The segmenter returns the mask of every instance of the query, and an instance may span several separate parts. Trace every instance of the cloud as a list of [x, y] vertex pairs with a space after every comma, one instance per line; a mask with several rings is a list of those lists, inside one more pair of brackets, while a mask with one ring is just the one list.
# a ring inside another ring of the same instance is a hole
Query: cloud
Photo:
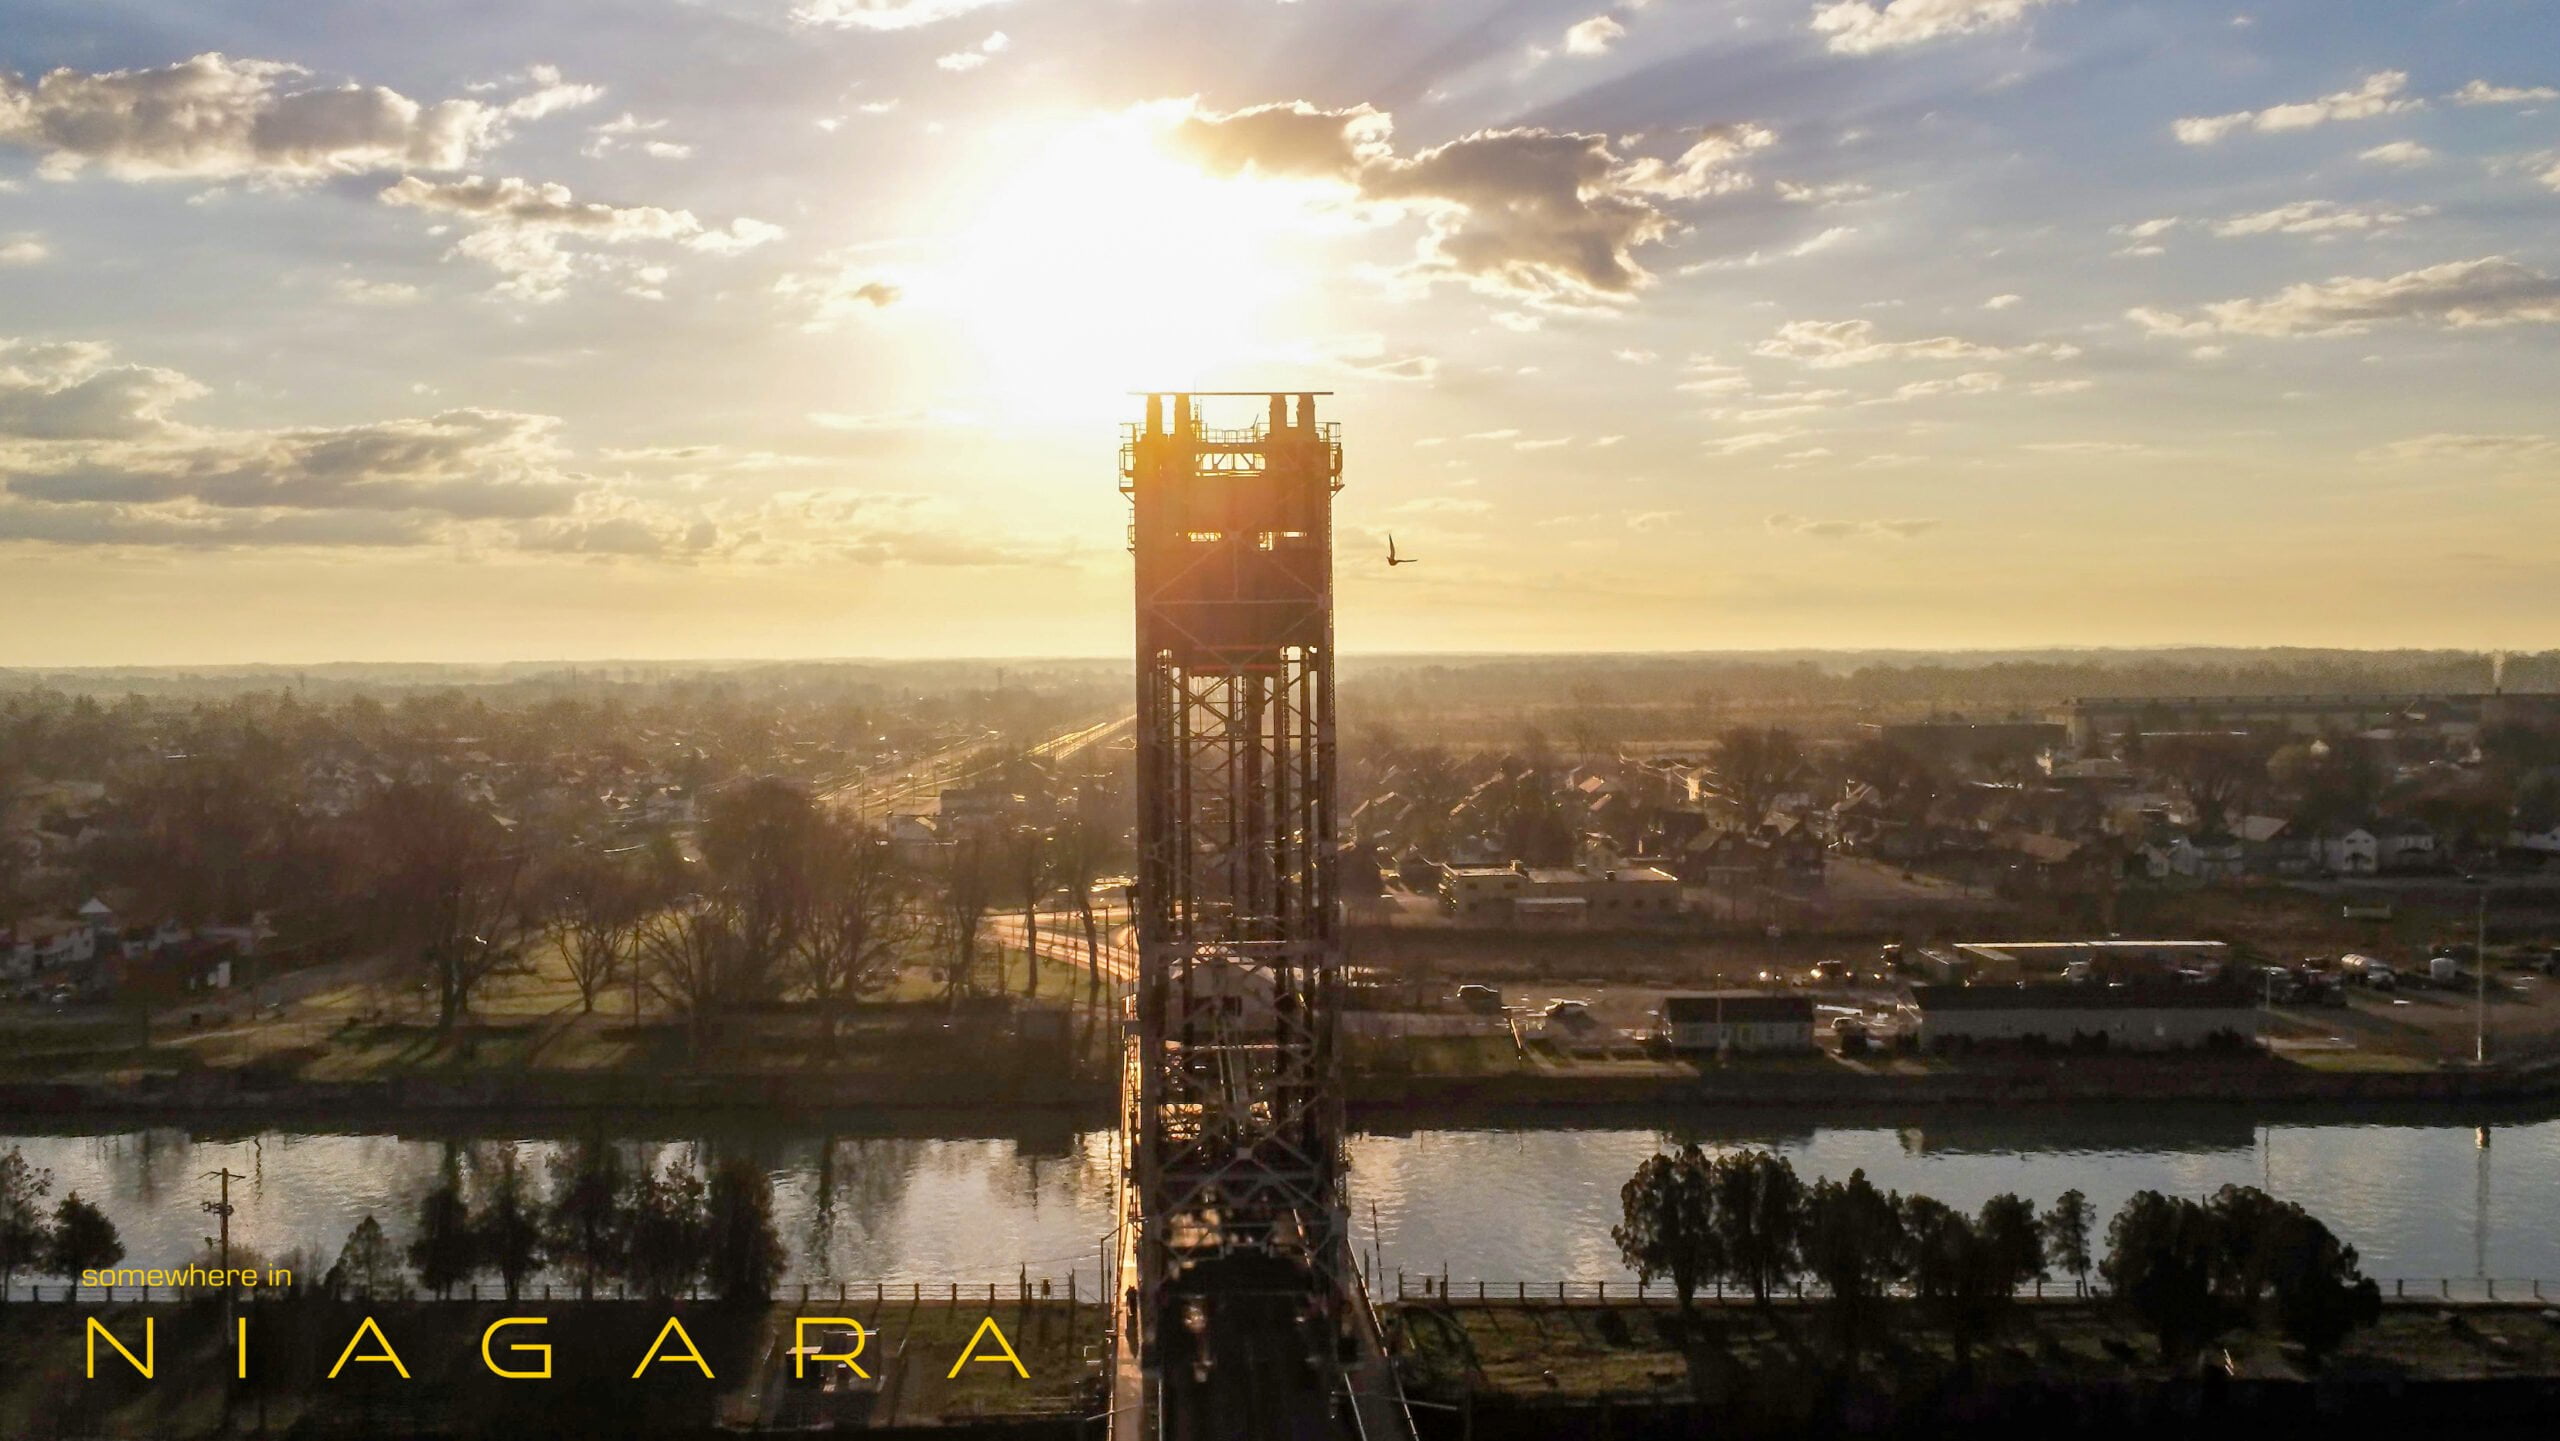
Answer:
[[569, 510], [584, 486], [562, 473], [552, 418], [463, 408], [426, 417], [327, 429], [179, 433], [162, 446], [90, 447], [19, 462], [10, 472], [10, 492], [19, 498], [58, 503], [158, 504], [183, 501], [221, 509], [422, 511], [455, 519], [522, 519]]
[[2012, 308], [2022, 303], [2024, 297], [2013, 293], [2005, 293], [1991, 297], [1983, 302], [1983, 308], [1996, 311]]
[[0, 441], [133, 441], [160, 434], [169, 428], [166, 410], [178, 403], [204, 395], [204, 387], [178, 372], [149, 366], [111, 364], [112, 352], [105, 346], [87, 342], [47, 343], [0, 339]]
[[1429, 382], [1437, 377], [1441, 363], [1435, 355], [1390, 346], [1384, 336], [1372, 333], [1338, 337], [1297, 347], [1291, 358], [1304, 363], [1333, 366], [1368, 378], [1393, 381]]
[[2401, 440], [2363, 453], [2360, 458], [2369, 461], [2394, 462], [2465, 463], [2501, 465], [2560, 461], [2560, 439], [2538, 434], [2436, 433]]
[[962, 72], [975, 69], [987, 63], [990, 58], [1008, 48], [1009, 40], [1005, 32], [997, 31], [990, 34], [975, 47], [941, 55], [935, 62], [938, 67], [947, 71]]
[[516, 80], [536, 87], [528, 93], [506, 102], [500, 112], [512, 119], [535, 120], [570, 109], [582, 107], [602, 98], [605, 92], [601, 86], [566, 82], [557, 66], [534, 65]]
[[1828, 35], [1827, 47], [1835, 53], [1864, 54], [1910, 47], [1941, 38], [2003, 28], [2023, 22], [2029, 11], [2050, 0], [1882, 0], [1841, 0], [1817, 6], [1810, 23], [1814, 32]]
[[2419, 206], [2403, 211], [2378, 206], [2344, 206], [2325, 200], [2308, 200], [2249, 214], [2233, 216], [2215, 224], [2213, 234], [2226, 238], [2277, 233], [2319, 235], [2373, 231], [2397, 226], [2434, 213], [2433, 206]]
[[815, 332], [832, 329], [846, 321], [897, 304], [903, 293], [901, 285], [872, 271], [868, 266], [856, 260], [828, 271], [785, 274], [774, 282], [773, 292], [800, 305], [804, 312], [803, 329]]
[[1871, 404], [1904, 403], [1947, 395], [1979, 395], [2001, 391], [2006, 385], [2005, 377], [1997, 372], [1966, 372], [1957, 376], [1907, 383], [1888, 396], [1865, 402]]
[[1366, 104], [1339, 110], [1322, 109], [1301, 101], [1256, 106], [1230, 113], [1192, 111], [1171, 129], [1169, 145], [1203, 168], [1220, 175], [1257, 174], [1279, 178], [1318, 178], [1352, 181], [1365, 165], [1390, 157], [1391, 116]]
[[1721, 456], [1733, 456], [1786, 444], [1796, 440], [1806, 433], [1800, 429], [1748, 432], [1706, 441], [1703, 446], [1709, 453]]
[[[136, 180], [257, 178], [289, 181], [394, 169], [456, 171], [504, 135], [505, 123], [536, 97], [499, 106], [462, 98], [424, 104], [378, 85], [298, 86], [311, 73], [293, 64], [206, 53], [165, 67], [92, 73], [58, 68], [33, 81], [0, 72], [0, 146], [32, 151], [47, 178], [64, 179], [92, 166], [119, 178]], [[547, 113], [545, 98], [530, 113]]]
[[[122, 364], [103, 344], [0, 340], [0, 542], [206, 548], [460, 545], [601, 559], [648, 558], [676, 564], [709, 559], [923, 565], [1055, 564], [1069, 548], [1009, 541], [991, 527], [936, 513], [929, 498], [844, 491], [788, 493], [747, 504], [716, 485], [701, 502], [667, 505], [579, 471], [553, 417], [465, 407], [428, 415], [329, 427], [234, 429], [188, 426], [162, 411], [204, 390], [176, 372]], [[617, 463], [653, 466], [661, 490], [669, 472], [791, 469], [818, 463], [817, 458], [701, 446], [657, 446], [605, 453]]]
[[1828, 206], [1841, 204], [1864, 198], [1871, 193], [1871, 187], [1861, 182], [1839, 182], [1809, 186], [1780, 179], [1773, 188], [1780, 199], [1789, 203]]
[[49, 258], [50, 250], [41, 237], [32, 232], [19, 232], [0, 236], [0, 266], [37, 264]]
[[1817, 520], [1784, 512], [1768, 515], [1763, 524], [1772, 533], [1836, 540], [1858, 537], [1886, 537], [1908, 540], [1937, 528], [1942, 522], [1933, 518], [1906, 518], [1859, 520]]
[[341, 299], [353, 304], [373, 306], [394, 306], [414, 303], [422, 297], [417, 286], [396, 282], [375, 282], [356, 277], [343, 277], [333, 282], [332, 290]]
[[2207, 304], [2199, 319], [2146, 307], [2128, 311], [2128, 317], [2154, 335], [2196, 338], [2217, 333], [2269, 337], [2360, 335], [2376, 324], [2399, 322], [2435, 324], [2454, 329], [2484, 328], [2529, 323], [2560, 323], [2560, 280], [2499, 255], [2475, 260], [2445, 263], [2383, 278], [2345, 277], [2295, 285], [2268, 299], [2240, 299]]
[[1363, 190], [1368, 197], [1420, 207], [1428, 229], [1417, 270], [1426, 278], [1451, 277], [1487, 293], [1567, 304], [1625, 297], [1650, 281], [1633, 252], [1670, 234], [1674, 222], [1654, 201], [1692, 199], [1749, 184], [1749, 178], [1728, 166], [1742, 152], [1766, 143], [1767, 132], [1748, 127], [1705, 135], [1674, 160], [1619, 161], [1603, 136], [1524, 130], [1482, 132], [1400, 159], [1383, 160], [1364, 169]]
[[615, 119], [590, 128], [590, 139], [580, 152], [591, 158], [602, 158], [626, 147], [635, 148], [650, 158], [673, 160], [688, 158], [694, 153], [693, 146], [655, 138], [670, 123], [664, 119], [644, 120], [627, 111]]
[[999, 4], [1003, 0], [805, 0], [790, 13], [793, 20], [809, 26], [888, 31], [922, 28]]
[[1626, 34], [1626, 27], [1614, 17], [1604, 14], [1581, 21], [1568, 28], [1565, 34], [1564, 48], [1569, 55], [1595, 56], [1607, 53], [1615, 42]]
[[1907, 341], [1878, 340], [1873, 322], [1862, 319], [1835, 321], [1793, 321], [1783, 324], [1771, 338], [1754, 346], [1754, 353], [1767, 358], [1787, 360], [1813, 368], [1830, 369], [1896, 360], [1958, 360], [1981, 361], [2020, 357], [2068, 360], [2081, 353], [2072, 345], [2040, 342], [2010, 349], [1944, 336]]
[[1760, 268], [1784, 260], [1805, 258], [1834, 248], [1857, 234], [1856, 226], [1832, 226], [1776, 254], [1755, 250], [1745, 255], [1698, 262], [1680, 267], [1678, 273], [1683, 276], [1719, 271]]
[[2218, 116], [2179, 118], [2172, 128], [2178, 139], [2190, 145], [2211, 145], [2242, 129], [2270, 132], [2300, 130], [2335, 121], [2359, 119], [2423, 109], [2425, 101], [2403, 96], [2409, 78], [2405, 72], [2389, 71], [2372, 74], [2355, 90], [2338, 92], [2313, 101], [2280, 105], [2261, 110], [2235, 112]]
[[2436, 158], [2436, 152], [2424, 145], [2413, 141], [2401, 140], [2387, 143], [2361, 152], [2358, 158], [2363, 162], [2399, 168], [2414, 168], [2432, 163]]
[[2131, 242], [2113, 253], [2120, 258], [2148, 258], [2164, 254], [2166, 248], [2159, 239], [2183, 224], [2182, 217], [2164, 216], [2112, 227], [2110, 233], [2127, 238]]
[[613, 274], [645, 285], [664, 276], [664, 269], [566, 249], [566, 242], [611, 247], [648, 242], [677, 244], [704, 253], [730, 256], [783, 235], [781, 228], [743, 217], [723, 227], [708, 227], [690, 211], [578, 201], [565, 186], [510, 177], [490, 179], [475, 175], [452, 181], [430, 181], [412, 174], [380, 192], [385, 204], [456, 216], [472, 228], [453, 248], [456, 254], [485, 263], [503, 275], [498, 292], [529, 300], [555, 300], [579, 272]]
[[1424, 283], [1449, 279], [1512, 301], [1587, 306], [1625, 298], [1651, 281], [1634, 252], [1671, 235], [1675, 223], [1664, 206], [1747, 188], [1753, 179], [1737, 165], [1742, 157], [1774, 142], [1770, 131], [1746, 124], [1698, 130], [1678, 155], [1622, 157], [1607, 136], [1529, 128], [1481, 131], [1407, 156], [1393, 153], [1391, 117], [1366, 105], [1331, 111], [1292, 101], [1224, 114], [1193, 111], [1170, 130], [1170, 144], [1213, 173], [1331, 180], [1395, 214], [1418, 213], [1427, 229], [1407, 275]]
[[[566, 472], [551, 418], [472, 409], [344, 427], [233, 431], [181, 424], [167, 412], [207, 391], [175, 370], [117, 362], [104, 345], [0, 340], [0, 475], [5, 475], [8, 519], [0, 532], [23, 538], [147, 544], [405, 543], [428, 533], [423, 516], [447, 521], [528, 518], [567, 511], [589, 483]], [[292, 515], [338, 511], [397, 512], [414, 518], [397, 522], [329, 523]], [[221, 517], [231, 511], [260, 513], [248, 519]]]
[[2544, 86], [2526, 88], [2497, 86], [2480, 79], [2474, 79], [2448, 98], [2457, 105], [2472, 106], [2526, 104], [2560, 100], [2560, 89]]
[[114, 505], [60, 505], [28, 502], [0, 493], [0, 541], [63, 545], [114, 545], [182, 548], [415, 546], [433, 542], [442, 536], [442, 526], [426, 516], [372, 512], [224, 512], [182, 507], [137, 507]]

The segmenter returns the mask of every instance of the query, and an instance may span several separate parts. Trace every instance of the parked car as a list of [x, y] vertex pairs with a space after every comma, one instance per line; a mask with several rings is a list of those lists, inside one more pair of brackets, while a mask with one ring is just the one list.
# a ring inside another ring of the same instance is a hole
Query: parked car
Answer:
[[1588, 1001], [1560, 998], [1551, 1000], [1542, 1013], [1548, 1023], [1580, 1027], [1593, 1023]]
[[1455, 994], [1456, 1000], [1463, 1009], [1480, 1014], [1499, 1014], [1503, 1008], [1502, 994], [1497, 988], [1487, 985], [1470, 983], [1459, 986]]

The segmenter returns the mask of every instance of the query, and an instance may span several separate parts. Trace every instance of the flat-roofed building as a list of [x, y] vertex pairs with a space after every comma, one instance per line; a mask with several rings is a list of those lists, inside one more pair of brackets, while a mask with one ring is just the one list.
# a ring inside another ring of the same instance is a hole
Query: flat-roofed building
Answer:
[[1679, 878], [1657, 867], [1631, 864], [1610, 868], [1578, 867], [1534, 868], [1516, 864], [1502, 867], [1444, 866], [1441, 872], [1441, 894], [1446, 911], [1459, 920], [1487, 924], [1588, 924], [1601, 926], [1676, 916], [1682, 907]]
[[2260, 1032], [2257, 999], [2245, 987], [2173, 984], [2135, 985], [2077, 984], [1943, 986], [1914, 985], [1911, 996], [1919, 1017], [1918, 1042], [1926, 1051], [2038, 1043], [2058, 1048], [2097, 1048], [2133, 1051], [2169, 1051], [2201, 1047], [2222, 1039], [2253, 1044]]
[[1814, 1048], [1815, 1009], [1810, 996], [1730, 990], [1666, 996], [1663, 1007], [1664, 1030], [1671, 1048], [1682, 1051], [1750, 1053], [1801, 1052]]
[[2230, 961], [2229, 943], [2205, 940], [2154, 940], [2090, 939], [2086, 940], [1976, 942], [1955, 943], [1952, 951], [1969, 964], [1958, 974], [2003, 982], [2043, 980], [2061, 976], [2074, 964], [2085, 964], [2096, 980], [2133, 980], [2170, 977], [2180, 970], [2217, 970]]

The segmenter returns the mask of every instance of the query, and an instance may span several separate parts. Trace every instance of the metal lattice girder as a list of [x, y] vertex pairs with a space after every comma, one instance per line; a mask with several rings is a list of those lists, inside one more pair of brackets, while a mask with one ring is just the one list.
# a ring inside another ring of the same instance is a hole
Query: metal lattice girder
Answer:
[[1150, 1310], [1177, 1269], [1208, 1254], [1263, 1250], [1302, 1261], [1328, 1307], [1348, 1295], [1336, 1035], [1341, 959], [1335, 888], [1331, 505], [1341, 466], [1335, 427], [1315, 421], [1313, 396], [1267, 395], [1267, 413], [1245, 428], [1204, 428], [1192, 396], [1149, 397], [1147, 418], [1123, 439], [1123, 487], [1132, 499], [1137, 602], [1140, 967], [1131, 1164], [1139, 1199], [1140, 1263]]

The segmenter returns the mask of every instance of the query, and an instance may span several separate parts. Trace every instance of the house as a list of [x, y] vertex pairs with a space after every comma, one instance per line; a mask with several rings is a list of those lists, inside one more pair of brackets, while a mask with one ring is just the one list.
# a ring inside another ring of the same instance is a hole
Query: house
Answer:
[[2375, 820], [2367, 828], [2376, 840], [2376, 869], [2385, 872], [2418, 870], [2432, 867], [2436, 860], [2436, 837], [2430, 828], [2418, 821], [2402, 817], [2386, 817]]
[[2505, 843], [2508, 847], [2550, 855], [2560, 855], [2560, 820], [2538, 830], [2514, 829], [2509, 832]]
[[2317, 839], [2319, 865], [2328, 873], [2343, 875], [2372, 875], [2379, 869], [2380, 839], [2369, 829], [2360, 825], [2323, 832]]
[[2245, 846], [2238, 836], [2229, 834], [2215, 836], [2175, 833], [2145, 841], [2139, 852], [2146, 872], [2153, 880], [2179, 879], [2203, 882], [2227, 881], [2238, 878], [2245, 869]]
[[2306, 875], [2318, 867], [2317, 840], [2304, 834], [2289, 818], [2251, 815], [2242, 817], [2234, 830], [2241, 844], [2244, 869], [2254, 874], [2287, 876]]
[[1810, 1051], [1814, 1046], [1815, 1011], [1811, 997], [1798, 994], [1772, 994], [1752, 991], [1730, 990], [1666, 996], [1662, 1009], [1663, 1032], [1672, 1050], [1713, 1053], [1781, 1053]]
[[1912, 987], [1913, 1004], [1919, 1016], [1918, 1038], [1923, 1050], [1940, 1051], [1988, 1046], [2041, 1045], [2087, 1049], [2158, 1051], [2191, 1049], [2226, 1040], [2255, 1042], [2261, 1014], [2256, 999], [2244, 986], [2153, 984], [1922, 985]]
[[902, 864], [921, 865], [940, 852], [946, 842], [934, 816], [912, 813], [892, 813], [886, 817], [884, 827], [893, 852]]

